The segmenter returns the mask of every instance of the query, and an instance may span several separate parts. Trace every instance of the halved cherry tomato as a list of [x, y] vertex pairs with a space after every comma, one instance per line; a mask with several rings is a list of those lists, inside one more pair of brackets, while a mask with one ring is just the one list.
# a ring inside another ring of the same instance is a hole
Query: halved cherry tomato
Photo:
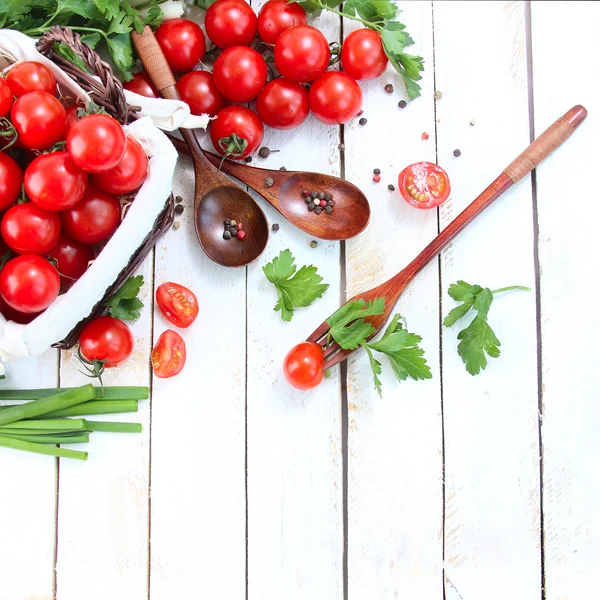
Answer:
[[62, 233], [59, 238], [57, 243], [50, 251], [48, 256], [55, 261], [56, 267], [59, 273], [62, 286], [66, 288], [70, 287], [76, 280], [80, 278], [87, 269], [89, 264], [94, 259], [94, 254], [92, 246], [77, 241]]
[[146, 72], [142, 71], [134, 74], [131, 80], [123, 83], [123, 87], [127, 90], [149, 98], [157, 98], [159, 97], [158, 93]]
[[11, 121], [19, 134], [19, 141], [25, 148], [37, 150], [44, 150], [48, 149], [57, 142], [64, 140], [66, 128], [66, 110], [56, 97], [46, 92], [34, 91], [23, 95], [15, 102], [11, 110]]
[[177, 88], [182, 100], [187, 103], [192, 114], [197, 115], [208, 114], [214, 117], [225, 105], [226, 99], [214, 83], [213, 75], [207, 71], [193, 71], [182, 76], [177, 83]]
[[172, 330], [165, 330], [160, 336], [152, 352], [152, 362], [154, 375], [159, 378], [169, 378], [179, 373], [184, 367], [186, 360], [186, 348], [184, 340], [179, 334]]
[[13, 95], [8, 85], [4, 79], [0, 78], [0, 117], [6, 117], [9, 113], [13, 104]]
[[31, 61], [26, 61], [17, 64], [9, 70], [6, 77], [6, 81], [12, 92], [12, 94], [18, 98], [29, 92], [36, 91], [42, 91], [56, 96], [57, 88], [57, 84], [55, 76], [49, 68], [39, 62]]
[[205, 23], [206, 33], [210, 40], [219, 48], [228, 48], [234, 46], [249, 46], [255, 37], [257, 29], [257, 18], [251, 7], [243, 0], [217, 0], [206, 10]]
[[304, 341], [298, 344], [289, 351], [284, 360], [283, 368], [285, 377], [289, 384], [297, 389], [304, 390], [308, 390], [317, 386], [322, 380], [324, 376], [324, 352], [322, 347], [318, 344]]
[[407, 166], [400, 174], [398, 180], [399, 189], [403, 198], [412, 205], [418, 208], [432, 208], [437, 206], [444, 202], [449, 196], [451, 188], [449, 178], [447, 174], [442, 168], [435, 164], [428, 162], [420, 162]]
[[169, 65], [174, 72], [184, 72], [191, 71], [204, 56], [206, 47], [204, 35], [199, 25], [192, 21], [180, 17], [163, 22], [156, 31], [155, 35]]
[[198, 314], [198, 304], [197, 299], [193, 292], [187, 288], [179, 284], [168, 282], [159, 286], [156, 291], [156, 298], [159, 309], [166, 319], [175, 325], [182, 328], [187, 328], [196, 318]]
[[85, 325], [81, 331], [79, 340], [80, 350], [83, 357], [90, 362], [97, 361], [103, 361], [106, 368], [116, 367], [129, 357], [133, 349], [134, 341], [133, 336], [129, 328], [124, 322], [109, 316], [103, 316], [92, 320]]
[[60, 219], [57, 213], [48, 211], [40, 208], [30, 201], [22, 204], [18, 204], [9, 209], [3, 216], [0, 229], [5, 242], [13, 251], [19, 254], [30, 254], [45, 255], [54, 247], [58, 240], [61, 229]]
[[261, 9], [258, 15], [258, 32], [261, 39], [268, 44], [275, 44], [281, 33], [293, 26], [298, 25], [307, 25], [307, 20], [306, 13], [303, 7], [297, 3], [289, 3], [288, 0], [269, 0]]
[[21, 187], [23, 180], [23, 175], [16, 161], [6, 153], [0, 153], [0, 210], [4, 210], [13, 204], [17, 199], [21, 191]]

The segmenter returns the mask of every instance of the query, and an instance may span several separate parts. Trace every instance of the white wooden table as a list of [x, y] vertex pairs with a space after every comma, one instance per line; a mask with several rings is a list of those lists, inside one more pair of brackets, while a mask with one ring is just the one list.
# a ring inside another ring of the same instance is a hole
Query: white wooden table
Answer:
[[[211, 263], [198, 249], [189, 208], [182, 214], [180, 230], [167, 233], [140, 270], [146, 280], [144, 313], [135, 325], [136, 353], [124, 366], [107, 375], [107, 384], [152, 385], [152, 400], [141, 409], [142, 435], [95, 434], [87, 463], [0, 451], [0, 600], [160, 600], [201, 598], [208, 600], [482, 600], [585, 600], [596, 597], [600, 536], [600, 486], [596, 477], [600, 455], [597, 338], [600, 328], [597, 297], [600, 262], [597, 137], [600, 132], [600, 87], [596, 62], [599, 2], [404, 2], [402, 15], [426, 64], [421, 97], [402, 110], [403, 86], [394, 72], [363, 86], [366, 126], [325, 127], [312, 118], [297, 132], [266, 132], [266, 145], [281, 152], [253, 164], [341, 174], [367, 192], [372, 208], [371, 226], [357, 239], [344, 244], [322, 242], [313, 250], [307, 238], [262, 202], [269, 221], [280, 225], [260, 260], [246, 269], [228, 270]], [[396, 383], [385, 368], [383, 399], [375, 393], [365, 355], [357, 356], [311, 393], [294, 392], [284, 381], [280, 367], [285, 352], [339, 306], [344, 297], [372, 287], [400, 269], [457, 214], [540, 132], [577, 102], [587, 107], [590, 116], [567, 144], [480, 217], [409, 288], [397, 307], [421, 336], [434, 377], [429, 381]], [[515, 284], [532, 286], [535, 292], [511, 294], [497, 300], [489, 318], [502, 343], [502, 354], [477, 378], [467, 374], [456, 352], [458, 328], [442, 329], [439, 320], [454, 304], [445, 291], [457, 278], [495, 288]], [[151, 380], [148, 358], [153, 340], [169, 325], [153, 307], [152, 287], [171, 279], [195, 289], [201, 308], [196, 324], [185, 333], [189, 361], [181, 375], [171, 380]], [[287, 247], [301, 264], [316, 264], [330, 288], [323, 298], [285, 324], [273, 310], [275, 294], [260, 268]], [[438, 212], [415, 210], [387, 187], [407, 163], [435, 159], [450, 173], [453, 196]], [[44, 356], [15, 363], [4, 387], [70, 386], [85, 382], [71, 353], [48, 351]], [[182, 160], [173, 185], [189, 206], [194, 189], [189, 162]], [[327, 15], [317, 22], [331, 40], [354, 29], [352, 24]], [[371, 182], [373, 168], [381, 168], [382, 182]], [[384, 93], [385, 83], [394, 83], [394, 95]]]

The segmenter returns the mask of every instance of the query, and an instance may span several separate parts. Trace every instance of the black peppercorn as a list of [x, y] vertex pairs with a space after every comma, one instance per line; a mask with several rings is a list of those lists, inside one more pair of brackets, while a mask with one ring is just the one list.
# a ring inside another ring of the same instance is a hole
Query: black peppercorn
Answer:
[[313, 211], [315, 210], [315, 206], [314, 203], [310, 202], [312, 203], [308, 204], [308, 209], [309, 211]]
[[317, 198], [320, 199], [324, 199], [324, 193], [322, 192], [318, 192], [317, 194]]
[[280, 227], [279, 224], [275, 223], [276, 224], [273, 224], [271, 228], [274, 233], [278, 232]]
[[379, 175], [381, 172], [379, 168], [375, 168], [373, 171], [373, 172], [375, 175]]
[[246, 156], [248, 157], [245, 157], [244, 161], [248, 163], [252, 162], [252, 157], [250, 156]]
[[261, 147], [258, 154], [262, 158], [268, 158], [271, 152], [269, 148], [267, 147]]
[[461, 156], [461, 151], [459, 149], [455, 149], [453, 153], [454, 156], [457, 157]]
[[310, 198], [314, 199], [313, 200], [317, 198], [317, 192], [312, 191], [311, 193], [310, 191]]
[[314, 210], [315, 214], [320, 215], [323, 210], [323, 208], [319, 206], [317, 208], [316, 206]]
[[384, 89], [385, 89], [386, 93], [390, 94], [393, 93], [394, 89], [393, 85], [391, 84], [387, 84]]
[[231, 239], [231, 232], [229, 230], [226, 230], [225, 232], [224, 230], [223, 237], [226, 241], [227, 240]]
[[359, 125], [363, 126], [367, 124], [367, 122], [368, 122], [366, 118], [362, 117], [359, 121]]
[[325, 209], [325, 211], [327, 214], [331, 214], [333, 212], [333, 208], [331, 206], [327, 206]]
[[308, 204], [314, 204], [313, 201], [313, 200], [310, 196], [306, 198], [305, 197], [305, 202]]
[[178, 196], [175, 196], [175, 201], [176, 203], [180, 203], [184, 200], [183, 199], [180, 195], [176, 195]]
[[393, 191], [395, 190], [395, 188], [393, 184], [389, 184], [388, 186], [388, 190]]
[[398, 107], [402, 109], [406, 107], [407, 106], [407, 102], [404, 100], [400, 100], [402, 101], [398, 102]]
[[179, 204], [175, 206], [175, 210], [174, 208], [176, 214], [182, 214], [184, 210], [184, 209], [183, 205]]
[[331, 200], [330, 200], [326, 203], [330, 206], [334, 206], [335, 205], [335, 201]]
[[325, 194], [324, 195], [324, 199], [328, 201], [332, 200], [332, 195], [328, 193], [327, 193]]

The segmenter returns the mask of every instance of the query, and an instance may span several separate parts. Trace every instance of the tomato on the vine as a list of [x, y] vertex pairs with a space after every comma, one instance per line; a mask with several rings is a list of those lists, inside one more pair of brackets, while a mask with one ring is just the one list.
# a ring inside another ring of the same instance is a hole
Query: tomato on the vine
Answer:
[[9, 113], [13, 104], [13, 95], [8, 85], [4, 79], [0, 78], [0, 117], [6, 117]]
[[258, 32], [261, 39], [268, 44], [275, 44], [281, 33], [293, 26], [298, 25], [307, 25], [307, 20], [306, 13], [303, 7], [297, 3], [289, 3], [288, 0], [269, 0], [261, 9], [258, 15]]
[[159, 94], [153, 84], [146, 72], [142, 71], [134, 74], [131, 80], [123, 83], [123, 88], [139, 95], [151, 98], [158, 98]]
[[31, 61], [27, 61], [16, 64], [9, 70], [6, 77], [6, 81], [13, 95], [18, 98], [27, 93], [34, 91], [39, 91], [46, 92], [52, 95], [56, 95], [57, 89], [57, 84], [56, 79], [52, 71], [42, 63]]
[[12, 157], [5, 153], [0, 153], [0, 211], [10, 207], [16, 201], [20, 194], [23, 180], [23, 175], [20, 168], [17, 163]]
[[159, 309], [166, 319], [178, 327], [185, 328], [189, 327], [196, 318], [198, 314], [198, 303], [195, 294], [190, 290], [182, 285], [170, 282], [166, 282], [158, 287], [156, 291], [156, 299]]
[[251, 48], [243, 46], [237, 46], [226, 49], [215, 61], [213, 72], [214, 83], [225, 97], [235, 102], [249, 102], [255, 99], [258, 94], [264, 87], [268, 76], [268, 69], [265, 61], [261, 54]]
[[408, 165], [399, 175], [398, 182], [399, 189], [403, 198], [414, 207], [421, 208], [432, 208], [437, 206], [444, 202], [449, 196], [451, 188], [449, 178], [446, 172], [442, 168], [435, 164], [425, 161]]
[[62, 233], [55, 245], [48, 254], [49, 258], [55, 261], [57, 271], [59, 272], [61, 283], [65, 289], [69, 287], [86, 272], [90, 262], [94, 259], [94, 254], [92, 246], [85, 244], [79, 242]]
[[264, 137], [264, 127], [257, 115], [251, 110], [243, 106], [235, 105], [226, 107], [219, 112], [216, 119], [210, 123], [209, 131], [214, 148], [221, 154], [230, 158], [241, 159], [257, 150]]
[[0, 273], [0, 294], [6, 303], [15, 310], [26, 314], [38, 313], [46, 309], [57, 298], [60, 287], [60, 281], [58, 273], [50, 262], [38, 255], [22, 255], [9, 260]]
[[197, 115], [207, 114], [214, 117], [225, 105], [226, 99], [215, 84], [212, 73], [205, 71], [193, 71], [182, 76], [177, 83], [177, 88], [181, 98], [189, 107], [192, 114]]
[[307, 25], [296, 25], [284, 31], [276, 41], [274, 56], [276, 66], [282, 76], [295, 81], [306, 82], [313, 81], [323, 74], [328, 67], [331, 53], [327, 39], [318, 29]]
[[289, 384], [300, 390], [308, 390], [317, 386], [322, 380], [324, 376], [324, 352], [322, 347], [318, 343], [304, 341], [298, 344], [289, 351], [284, 360], [283, 368], [285, 377]]
[[8, 246], [15, 252], [19, 254], [30, 254], [45, 255], [54, 247], [59, 237], [61, 229], [60, 219], [57, 213], [44, 210], [31, 202], [18, 204], [9, 209], [3, 216], [0, 228], [2, 237]]
[[123, 362], [130, 356], [133, 349], [134, 341], [130, 328], [124, 322], [109, 316], [102, 316], [92, 320], [85, 325], [81, 331], [79, 341], [81, 355], [89, 362], [102, 361], [105, 368], [114, 368]]
[[305, 121], [309, 113], [309, 106], [308, 95], [303, 85], [298, 82], [283, 78], [277, 78], [266, 85], [257, 98], [256, 109], [259, 117], [267, 126], [279, 129], [291, 129], [299, 126]]
[[117, 120], [107, 114], [93, 114], [83, 117], [70, 127], [67, 137], [67, 149], [74, 163], [84, 171], [95, 173], [112, 169], [117, 166], [124, 154], [126, 146], [126, 134]]
[[92, 175], [91, 182], [102, 190], [109, 193], [117, 195], [129, 193], [140, 187], [147, 177], [148, 167], [148, 160], [144, 151], [139, 142], [135, 139], [128, 136], [127, 138], [125, 154], [121, 160], [114, 169]]
[[56, 97], [46, 92], [35, 91], [22, 95], [13, 105], [11, 112], [11, 120], [17, 131], [20, 143], [26, 148], [37, 150], [47, 150], [57, 142], [64, 140], [64, 136], [66, 129], [66, 110]]
[[175, 18], [163, 22], [158, 28], [155, 33], [156, 38], [171, 69], [175, 72], [184, 72], [191, 71], [204, 56], [206, 48], [205, 38], [200, 26], [192, 21], [181, 18]]
[[172, 330], [165, 330], [160, 336], [152, 352], [151, 358], [153, 367], [154, 375], [159, 378], [168, 378], [177, 375], [184, 367], [186, 360], [186, 346], [182, 337], [176, 332]]
[[243, 0], [217, 0], [207, 9], [205, 17], [205, 25], [207, 36], [218, 48], [228, 48], [234, 46], [249, 46], [256, 34], [257, 28], [257, 18], [251, 7]]
[[355, 80], [345, 73], [337, 71], [331, 71], [326, 73], [313, 83], [308, 95], [310, 107], [317, 119], [327, 124], [342, 124], [348, 122], [358, 114], [362, 105], [362, 92]]
[[25, 170], [24, 181], [25, 191], [33, 203], [42, 208], [49, 211], [57, 211], [69, 209], [81, 201], [87, 188], [88, 182], [88, 177], [86, 173], [74, 164], [68, 152], [60, 151], [52, 153], [43, 154], [34, 159]]
[[380, 34], [369, 28], [355, 30], [346, 37], [343, 43], [340, 57], [343, 70], [349, 75], [356, 80], [370, 80], [380, 76], [385, 70], [388, 63], [388, 59], [384, 51]]

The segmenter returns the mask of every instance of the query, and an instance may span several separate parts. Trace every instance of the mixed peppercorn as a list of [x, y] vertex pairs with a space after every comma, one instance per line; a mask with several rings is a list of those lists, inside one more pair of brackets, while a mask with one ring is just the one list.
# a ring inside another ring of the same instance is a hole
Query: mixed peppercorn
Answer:
[[335, 205], [332, 195], [328, 193], [307, 190], [303, 190], [300, 195], [306, 202], [308, 211], [313, 212], [319, 216], [323, 211], [327, 214], [331, 214]]
[[223, 222], [224, 226], [223, 239], [228, 240], [235, 238], [242, 240], [246, 237], [246, 233], [243, 228], [243, 224], [232, 219], [225, 219]]

